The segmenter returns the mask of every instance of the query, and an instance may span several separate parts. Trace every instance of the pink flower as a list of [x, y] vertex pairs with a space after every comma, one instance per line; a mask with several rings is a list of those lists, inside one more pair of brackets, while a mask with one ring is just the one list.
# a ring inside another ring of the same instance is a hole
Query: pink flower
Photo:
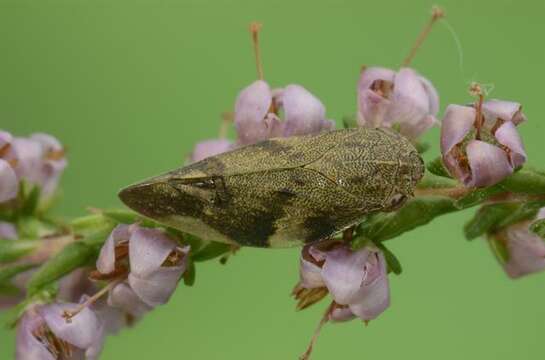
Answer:
[[[135, 225], [118, 225], [104, 244], [96, 263], [98, 271], [104, 275], [115, 273], [128, 273], [128, 279], [114, 287], [110, 292], [108, 303], [112, 306], [121, 307], [136, 317], [156, 306], [166, 303], [174, 291], [180, 278], [187, 267], [187, 255], [189, 251], [189, 247], [182, 248], [161, 230], [146, 228]], [[123, 248], [128, 249], [128, 256], [119, 256], [121, 252], [127, 253]]]
[[345, 321], [357, 317], [366, 321], [374, 319], [384, 311], [389, 305], [389, 287], [386, 262], [382, 253], [379, 249], [371, 245], [354, 252], [344, 245], [340, 245], [328, 251], [322, 251], [313, 247], [307, 248], [302, 252], [299, 288], [311, 289], [325, 286], [333, 298], [335, 304], [330, 314], [330, 320], [337, 321]]
[[437, 124], [436, 116], [439, 109], [439, 98], [437, 92], [429, 80], [421, 76], [409, 68], [403, 68], [396, 72], [389, 69], [377, 67], [372, 67], [363, 70], [358, 84], [358, 125], [368, 127], [391, 127], [398, 126], [400, 133], [409, 138], [414, 140], [435, 124]]
[[17, 138], [13, 139], [12, 146], [13, 156], [16, 160], [15, 172], [19, 178], [24, 180], [29, 183], [40, 187], [42, 195], [47, 198], [54, 194], [58, 185], [59, 180], [62, 173], [67, 164], [63, 148], [59, 141], [50, 135], [40, 133], [36, 133], [27, 138]]
[[16, 360], [25, 360], [84, 359], [96, 359], [100, 353], [103, 342], [103, 332], [102, 323], [88, 307], [82, 310], [69, 321], [63, 316], [66, 311], [75, 311], [79, 305], [74, 303], [57, 303], [47, 305], [34, 307], [28, 310], [19, 322], [17, 333]]
[[[539, 236], [530, 231], [529, 227], [532, 221], [524, 221], [511, 225], [491, 237], [490, 240], [496, 248], [500, 247], [505, 249], [504, 257], [498, 257], [505, 270], [509, 277], [516, 278], [533, 273], [541, 271], [545, 268], [545, 241]], [[534, 220], [545, 219], [545, 208], [542, 208]]]
[[477, 114], [475, 108], [470, 106], [448, 105], [443, 122], [441, 136], [441, 149], [444, 163], [451, 175], [457, 178], [469, 187], [480, 187], [494, 185], [513, 173], [514, 169], [522, 165], [526, 160], [526, 155], [522, 141], [515, 126], [526, 118], [520, 111], [505, 111], [506, 104], [514, 104], [495, 100], [483, 103], [484, 122], [481, 129], [481, 136], [477, 140], [475, 127]]
[[[325, 107], [317, 98], [301, 86], [293, 84], [281, 89], [271, 90], [268, 84], [262, 80], [258, 80], [240, 92], [235, 105], [235, 124], [237, 131], [239, 145], [245, 145], [261, 141], [273, 137], [285, 137], [317, 133], [334, 128], [334, 123], [325, 117]], [[284, 111], [284, 121], [280, 120], [279, 113], [280, 108]]]

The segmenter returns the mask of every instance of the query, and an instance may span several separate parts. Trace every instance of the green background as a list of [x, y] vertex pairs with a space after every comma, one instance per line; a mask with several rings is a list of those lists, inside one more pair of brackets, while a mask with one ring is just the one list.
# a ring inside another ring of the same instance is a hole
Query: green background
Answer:
[[[21, 135], [40, 130], [55, 134], [67, 145], [70, 163], [63, 180], [64, 196], [57, 212], [71, 217], [82, 214], [86, 206], [105, 207], [120, 206], [115, 193], [125, 185], [180, 165], [196, 141], [217, 135], [220, 112], [232, 109], [237, 92], [256, 78], [247, 28], [251, 20], [263, 21], [262, 46], [266, 80], [276, 86], [299, 82], [323, 100], [332, 119], [355, 111], [355, 88], [361, 64], [398, 67], [429, 14], [432, 1], [265, 1], [87, 1], [0, 1], [0, 127]], [[358, 321], [326, 327], [316, 347], [314, 359], [438, 359], [543, 359], [543, 336], [545, 332], [544, 273], [513, 282], [506, 277], [482, 240], [469, 243], [462, 238], [461, 227], [473, 210], [437, 219], [433, 224], [402, 236], [388, 244], [403, 262], [404, 274], [391, 279], [392, 307], [366, 328]], [[305, 348], [326, 303], [297, 314], [289, 294], [298, 277], [298, 250], [270, 250], [242, 249], [225, 267], [213, 262], [199, 265], [196, 285], [192, 288], [180, 286], [169, 304], [156, 309], [133, 328], [107, 339], [103, 359], [181, 358], [186, 359], [295, 359]], [[414, 67], [433, 80], [441, 95], [442, 105], [469, 102], [467, 87], [472, 80], [495, 85], [491, 96], [521, 101], [530, 121], [520, 127], [532, 165], [544, 165], [543, 95], [545, 52], [543, 45], [545, 1], [453, 1], [442, 2], [462, 45], [464, 57], [462, 72], [455, 41], [446, 27], [439, 24], [414, 61]], [[14, 348], [14, 333], [0, 329], [0, 358], [11, 358]], [[437, 155], [438, 128], [425, 136], [434, 145], [427, 158]]]

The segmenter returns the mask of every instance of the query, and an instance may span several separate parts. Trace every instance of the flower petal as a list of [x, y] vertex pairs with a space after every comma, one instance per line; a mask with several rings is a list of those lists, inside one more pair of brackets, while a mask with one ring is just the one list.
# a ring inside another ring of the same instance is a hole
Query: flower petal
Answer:
[[109, 274], [115, 270], [115, 247], [119, 242], [126, 241], [130, 240], [130, 226], [123, 224], [121, 224], [116, 226], [107, 239], [100, 251], [100, 253], [96, 263], [97, 270], [103, 274]]
[[16, 175], [15, 171], [7, 161], [0, 159], [0, 203], [5, 202], [12, 199], [16, 197], [18, 192], [19, 186], [19, 182]]
[[439, 111], [439, 95], [436, 89], [430, 80], [422, 76], [419, 76], [420, 81], [421, 81], [425, 91], [427, 93], [429, 102], [429, 113], [434, 116], [436, 116]]
[[235, 124], [238, 136], [238, 140], [240, 144], [248, 144], [267, 139], [269, 135], [269, 130], [263, 121], [271, 106], [272, 102], [272, 94], [269, 86], [265, 81], [259, 80], [242, 90], [239, 94], [235, 104]]
[[351, 252], [347, 247], [340, 247], [327, 253], [327, 257], [324, 265], [322, 269], [322, 277], [326, 286], [336, 302], [342, 305], [346, 305], [352, 302], [357, 298], [361, 288], [362, 282], [365, 277], [365, 265], [369, 256], [369, 251], [366, 249], [355, 252]]
[[363, 91], [367, 89], [370, 89], [375, 81], [380, 80], [388, 82], [393, 83], [395, 78], [396, 73], [392, 70], [387, 68], [377, 67], [370, 67], [365, 69], [361, 72], [358, 84], [358, 91]]
[[314, 134], [323, 130], [322, 126], [325, 119], [325, 108], [321, 101], [303, 87], [294, 83], [285, 87], [281, 95], [281, 102], [283, 106], [285, 116], [284, 131], [284, 137], [310, 134]]
[[325, 286], [324, 282], [322, 278], [321, 273], [322, 269], [317, 265], [301, 257], [300, 260], [300, 284], [305, 288], [310, 289]]
[[210, 140], [203, 141], [195, 145], [193, 152], [191, 155], [191, 162], [197, 162], [209, 157], [228, 151], [233, 147], [230, 141], [226, 139], [212, 139]]
[[45, 323], [42, 317], [35, 311], [31, 309], [24, 314], [18, 324], [16, 339], [16, 352], [15, 356], [17, 360], [55, 360], [54, 356], [47, 350], [46, 346], [35, 337], [34, 334], [36, 330], [45, 325]]
[[0, 130], [0, 149], [4, 147], [4, 146], [12, 143], [13, 137], [10, 133], [2, 130]]
[[391, 104], [390, 100], [378, 94], [374, 91], [369, 89], [364, 89], [359, 92], [358, 97], [358, 105], [359, 109], [357, 122], [360, 127], [379, 127], [383, 122], [388, 109]]
[[479, 140], [471, 140], [467, 146], [466, 150], [471, 172], [471, 176], [465, 184], [466, 186], [475, 187], [479, 187], [490, 186], [495, 184], [502, 180], [513, 172], [513, 168], [509, 162], [507, 155], [503, 150], [496, 146]]
[[108, 305], [119, 308], [137, 318], [139, 318], [152, 309], [152, 308], [141, 300], [135, 293], [127, 283], [121, 283], [113, 288], [108, 295]]
[[506, 122], [498, 128], [495, 133], [495, 136], [499, 143], [509, 148], [511, 151], [509, 154], [511, 165], [515, 168], [523, 165], [527, 158], [522, 140], [516, 128], [516, 125], [512, 122]]
[[130, 273], [128, 279], [129, 284], [137, 296], [148, 305], [154, 307], [166, 303], [174, 291], [182, 274], [185, 270], [185, 266], [178, 266], [174, 267], [162, 267], [151, 274], [146, 275], [146, 277], [141, 277], [133, 273]]
[[420, 127], [419, 123], [425, 120], [425, 116], [430, 115], [430, 105], [431, 101], [419, 75], [413, 70], [409, 68], [402, 68], [395, 76], [393, 92], [391, 97], [392, 103], [385, 117], [385, 123], [391, 125], [396, 123], [405, 124], [405, 127]]
[[[361, 73], [358, 85], [358, 126], [377, 127], [381, 125], [388, 108], [391, 103], [389, 99], [391, 89], [393, 85], [395, 77], [395, 73], [393, 70], [379, 67], [372, 67], [364, 69]], [[386, 86], [386, 91], [374, 89], [376, 82], [380, 82]]]
[[491, 99], [483, 103], [482, 108], [483, 113], [488, 122], [495, 123], [496, 119], [501, 119], [505, 121], [509, 121], [514, 123], [515, 126], [527, 120], [526, 117], [522, 111], [522, 107], [520, 103], [514, 102], [495, 99]]
[[374, 252], [370, 257], [371, 260], [368, 263], [368, 268], [367, 277], [364, 281], [363, 291], [361, 292], [357, 301], [349, 305], [352, 312], [363, 320], [372, 320], [382, 313], [385, 309], [389, 307], [390, 302], [389, 289], [389, 282], [387, 272], [387, 266], [382, 252]]
[[93, 311], [86, 307], [68, 321], [63, 317], [64, 311], [74, 311], [79, 308], [79, 304], [71, 303], [54, 303], [41, 307], [40, 313], [51, 330], [57, 337], [81, 349], [86, 349], [92, 346], [102, 335], [102, 324]]
[[140, 277], [144, 277], [158, 270], [172, 251], [176, 248], [176, 243], [169, 238], [165, 233], [158, 229], [144, 228], [138, 226], [134, 228], [129, 241], [129, 253], [130, 269], [131, 273]]
[[17, 160], [17, 164], [15, 168], [18, 177], [23, 178], [30, 183], [35, 184], [41, 184], [43, 180], [42, 161], [44, 155], [42, 146], [39, 142], [25, 138], [14, 138], [12, 144], [12, 148], [14, 155]]
[[529, 222], [523, 222], [509, 227], [504, 231], [507, 239], [507, 250], [509, 255], [508, 260], [504, 265], [507, 274], [512, 278], [516, 278], [545, 269], [545, 243], [542, 238], [532, 233], [528, 230]]
[[351, 307], [345, 306], [335, 306], [332, 310], [329, 315], [329, 320], [333, 322], [343, 322], [351, 320], [355, 318], [356, 317], [350, 308]]
[[444, 155], [451, 151], [456, 144], [460, 143], [473, 127], [475, 120], [476, 113], [474, 108], [467, 106], [462, 106], [452, 104], [447, 107], [442, 123], [441, 130], [441, 153]]

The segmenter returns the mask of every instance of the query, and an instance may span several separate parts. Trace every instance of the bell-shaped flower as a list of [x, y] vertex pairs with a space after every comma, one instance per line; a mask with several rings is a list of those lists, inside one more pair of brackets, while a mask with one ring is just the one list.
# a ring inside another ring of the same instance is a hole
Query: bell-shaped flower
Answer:
[[386, 261], [381, 251], [371, 245], [357, 251], [352, 251], [346, 247], [340, 247], [328, 252], [322, 271], [324, 281], [335, 302], [341, 305], [347, 305], [354, 314], [364, 320], [372, 320], [382, 313], [389, 305], [389, 286]]
[[189, 251], [189, 247], [181, 248], [161, 230], [142, 228], [138, 227], [132, 232], [129, 244], [129, 250], [130, 272], [128, 278], [129, 284], [134, 292], [147, 304], [151, 306], [155, 306], [166, 303], [174, 291], [180, 278], [187, 267], [187, 254]]
[[331, 321], [345, 321], [357, 317], [366, 321], [374, 319], [389, 306], [389, 287], [386, 262], [381, 251], [373, 246], [367, 246], [357, 251], [353, 251], [343, 244], [326, 251], [320, 250], [312, 246], [304, 248], [300, 261], [300, 281], [294, 290], [294, 294], [298, 300], [306, 306], [299, 305], [299, 308], [303, 308], [321, 299], [325, 294], [313, 290], [319, 290], [325, 287], [333, 298], [335, 303], [329, 315]]
[[[511, 117], [499, 118], [500, 112], [492, 117], [483, 111], [485, 120], [479, 130], [481, 136], [477, 136], [476, 125], [477, 110], [471, 106], [448, 105], [442, 124], [441, 139], [441, 150], [444, 164], [452, 175], [460, 180], [466, 187], [480, 187], [494, 185], [509, 175], [526, 161], [526, 155], [522, 141], [518, 133], [514, 119], [519, 122], [525, 117], [522, 113], [513, 113]], [[500, 108], [485, 102], [482, 108], [495, 109]], [[504, 104], [495, 100], [494, 104]]]
[[[495, 247], [504, 249], [504, 256], [498, 258], [502, 264], [506, 273], [512, 278], [518, 278], [522, 276], [545, 270], [545, 240], [528, 229], [533, 221], [523, 221], [509, 226], [497, 233], [491, 236], [490, 241], [496, 242]], [[542, 208], [535, 219], [537, 220], [545, 218], [545, 208]]]
[[103, 343], [103, 330], [101, 322], [89, 308], [84, 308], [68, 321], [65, 316], [66, 311], [75, 311], [80, 304], [70, 303], [55, 303], [29, 309], [22, 318], [18, 326], [17, 335], [16, 360], [24, 360], [84, 359], [94, 359], [98, 357]]
[[211, 139], [200, 142], [196, 144], [192, 153], [190, 157], [190, 162], [197, 162], [209, 157], [214, 156], [227, 151], [233, 149], [233, 144], [229, 140], [225, 139]]
[[[245, 145], [276, 137], [285, 137], [318, 133], [322, 131], [329, 130], [334, 127], [334, 123], [325, 117], [325, 107], [318, 99], [304, 88], [294, 84], [272, 91], [268, 84], [262, 80], [258, 80], [241, 91], [236, 101], [234, 115], [239, 145]], [[281, 109], [284, 113], [284, 121], [278, 116]]]
[[397, 127], [400, 133], [411, 139], [415, 139], [437, 123], [436, 116], [439, 109], [439, 98], [437, 92], [429, 80], [421, 76], [412, 69], [408, 68], [402, 68], [397, 72], [389, 69], [377, 67], [370, 67], [362, 71], [358, 85], [358, 125], [368, 127]]
[[161, 230], [141, 227], [137, 225], [118, 225], [112, 232], [101, 250], [96, 264], [98, 272], [106, 276], [111, 275], [118, 278], [124, 274], [128, 276], [127, 280], [118, 284], [110, 290], [108, 302], [110, 305], [122, 308], [132, 315], [138, 317], [158, 305], [166, 303], [174, 291], [181, 277], [187, 266], [187, 255], [189, 251], [189, 247], [182, 248]]

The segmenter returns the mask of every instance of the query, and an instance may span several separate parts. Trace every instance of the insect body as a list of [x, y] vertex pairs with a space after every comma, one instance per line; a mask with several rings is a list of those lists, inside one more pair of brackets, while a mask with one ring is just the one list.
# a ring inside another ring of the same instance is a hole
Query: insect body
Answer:
[[389, 130], [358, 128], [332, 131], [316, 135], [271, 139], [212, 157], [123, 189], [120, 194], [122, 201], [137, 212], [165, 224], [207, 239], [246, 246], [267, 247], [286, 247], [317, 241], [335, 234], [361, 221], [366, 214], [377, 211], [389, 211], [399, 208], [412, 193], [424, 170], [423, 161], [411, 143], [403, 137]]

